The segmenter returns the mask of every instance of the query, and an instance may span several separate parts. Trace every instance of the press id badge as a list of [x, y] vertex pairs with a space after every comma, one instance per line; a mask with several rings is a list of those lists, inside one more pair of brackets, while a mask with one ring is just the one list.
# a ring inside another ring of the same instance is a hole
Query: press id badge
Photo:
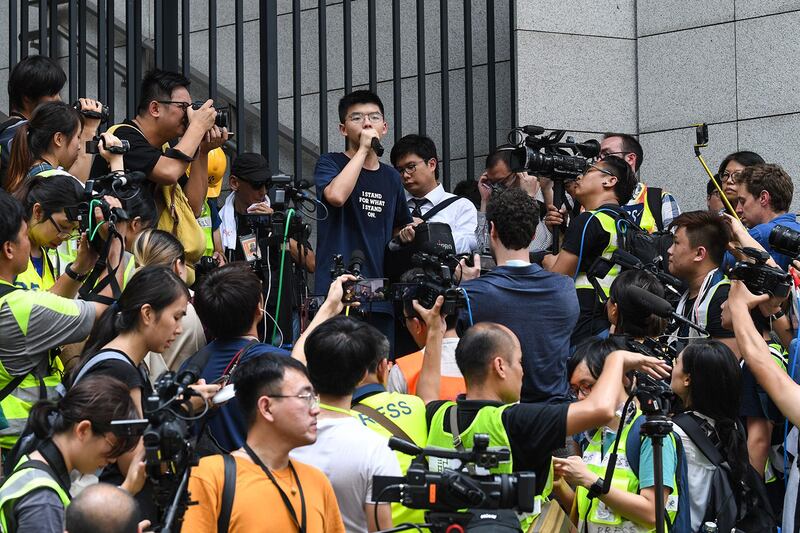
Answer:
[[261, 252], [255, 234], [249, 234], [238, 237], [247, 262], [253, 262], [261, 257]]

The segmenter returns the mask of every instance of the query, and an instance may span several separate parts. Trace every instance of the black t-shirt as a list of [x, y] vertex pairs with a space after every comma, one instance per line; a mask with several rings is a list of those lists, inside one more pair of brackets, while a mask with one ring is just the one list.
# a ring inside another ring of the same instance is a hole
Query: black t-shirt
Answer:
[[[533, 471], [536, 475], [536, 493], [540, 494], [548, 477], [549, 467], [553, 451], [563, 447], [566, 439], [566, 425], [569, 403], [550, 404], [540, 403], [519, 403], [506, 408], [501, 417], [510, 442], [514, 472]], [[458, 420], [459, 428], [466, 428], [471, 424], [480, 409], [485, 406], [503, 406], [501, 402], [474, 400], [459, 400], [458, 405]], [[426, 405], [426, 415], [429, 428], [434, 414], [443, 405], [444, 401], [434, 401]], [[444, 430], [450, 432], [449, 416], [444, 417]]]
[[[708, 315], [708, 322], [705, 328], [712, 338], [732, 338], [735, 336], [733, 331], [727, 329], [722, 326], [722, 305], [728, 298], [730, 286], [726, 284], [717, 288], [709, 304]], [[696, 302], [696, 298], [688, 300], [683, 310], [682, 315], [687, 318], [691, 318], [692, 311]], [[690, 332], [690, 327], [682, 323], [677, 333], [679, 337], [687, 337]]]
[[[112, 133], [121, 140], [127, 140], [130, 146], [129, 151], [123, 155], [125, 171], [142, 171], [149, 178], [152, 171], [159, 159], [163, 154], [160, 148], [153, 147], [140, 131], [133, 121], [126, 120], [121, 123], [126, 125], [118, 128]], [[95, 156], [89, 178], [94, 179], [109, 173], [110, 168], [106, 160], [99, 156]], [[148, 191], [152, 194], [155, 188], [151, 181]]]
[[98, 353], [109, 352], [114, 352], [123, 355], [128, 361], [112, 360], [104, 361], [94, 366], [88, 370], [82, 379], [90, 375], [107, 375], [121, 381], [131, 389], [139, 388], [143, 398], [152, 393], [152, 388], [146, 370], [144, 366], [136, 367], [134, 363], [127, 354], [119, 350], [113, 349], [105, 349]]
[[[599, 219], [590, 212], [583, 212], [571, 221], [565, 233], [562, 249], [580, 257], [579, 272], [587, 272], [598, 257], [600, 257], [609, 243], [610, 235], [603, 228]], [[571, 339], [573, 346], [578, 344], [582, 341], [609, 328], [609, 324], [604, 307], [594, 289], [577, 289], [580, 312], [579, 318]], [[622, 214], [623, 210], [617, 205], [612, 204], [604, 204], [600, 209], [609, 210]]]

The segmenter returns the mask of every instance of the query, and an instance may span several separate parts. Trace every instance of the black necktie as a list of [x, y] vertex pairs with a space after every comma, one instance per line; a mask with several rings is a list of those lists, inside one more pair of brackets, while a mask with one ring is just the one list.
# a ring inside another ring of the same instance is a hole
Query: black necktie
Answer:
[[422, 199], [412, 198], [411, 201], [414, 205], [411, 213], [412, 217], [422, 218], [421, 207], [428, 201], [422, 197]]

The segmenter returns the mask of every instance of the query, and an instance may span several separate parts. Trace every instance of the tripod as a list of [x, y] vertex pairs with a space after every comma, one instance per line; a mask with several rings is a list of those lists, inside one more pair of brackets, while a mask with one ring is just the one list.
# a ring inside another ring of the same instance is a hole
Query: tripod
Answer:
[[655, 502], [655, 512], [656, 522], [655, 526], [657, 533], [664, 533], [665, 515], [665, 507], [663, 497], [664, 482], [663, 481], [663, 464], [662, 460], [663, 448], [663, 439], [671, 434], [672, 430], [672, 423], [667, 417], [659, 413], [657, 414], [646, 414], [646, 421], [641, 427], [640, 433], [650, 438], [652, 443], [653, 455], [654, 486], [656, 495]]

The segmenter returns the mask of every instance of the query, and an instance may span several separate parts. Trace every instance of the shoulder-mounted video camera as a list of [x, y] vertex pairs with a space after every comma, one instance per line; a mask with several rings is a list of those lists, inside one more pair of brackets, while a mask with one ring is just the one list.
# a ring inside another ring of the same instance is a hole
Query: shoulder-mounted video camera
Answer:
[[730, 270], [728, 274], [731, 279], [741, 280], [753, 294], [759, 295], [764, 294], [783, 298], [788, 295], [792, 285], [791, 275], [781, 269], [767, 265], [766, 262], [769, 258], [769, 253], [755, 248], [746, 247], [739, 250], [753, 261], [737, 261]]
[[411, 259], [412, 266], [421, 269], [421, 273], [412, 282], [392, 284], [392, 301], [403, 302], [408, 306], [415, 298], [425, 309], [432, 309], [439, 295], [444, 297], [444, 301], [441, 311], [442, 315], [453, 315], [460, 309], [466, 307], [466, 298], [454, 278], [455, 269], [458, 264], [459, 256], [444, 254], [439, 256], [422, 252], [414, 252]]
[[579, 175], [584, 173], [588, 167], [590, 159], [597, 157], [600, 151], [600, 143], [593, 139], [578, 144], [570, 135], [562, 143], [566, 130], [553, 130], [545, 135], [545, 129], [539, 126], [528, 125], [511, 130], [508, 139], [509, 143], [515, 147], [511, 149], [511, 161], [510, 165], [513, 172], [525, 172], [534, 175], [560, 181], [575, 179]]
[[771, 231], [769, 237], [769, 243], [773, 250], [780, 253], [796, 259], [800, 258], [800, 232], [783, 225], [776, 225]]

